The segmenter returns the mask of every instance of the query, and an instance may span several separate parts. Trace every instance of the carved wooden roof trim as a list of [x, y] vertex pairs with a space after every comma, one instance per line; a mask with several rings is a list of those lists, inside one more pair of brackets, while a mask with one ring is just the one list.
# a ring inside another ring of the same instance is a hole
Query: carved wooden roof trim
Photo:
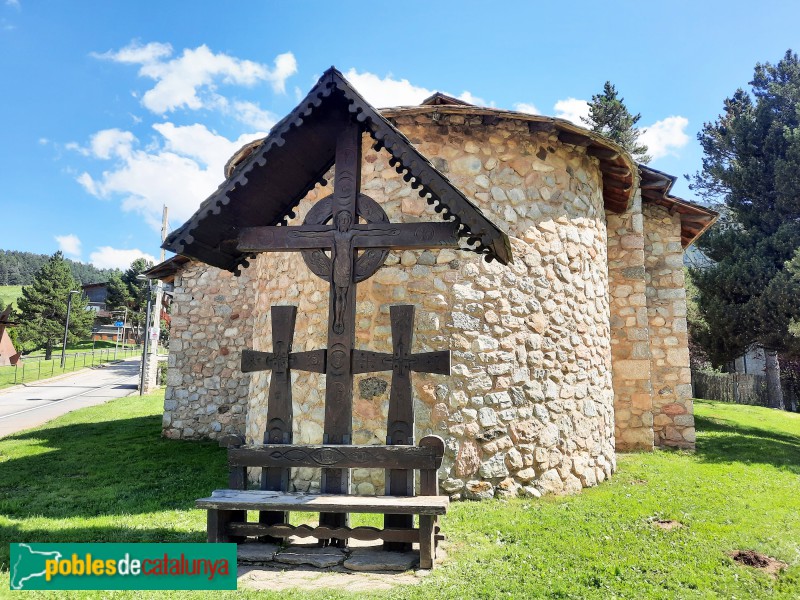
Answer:
[[[323, 103], [333, 94], [340, 95], [350, 114], [360, 123], [376, 142], [375, 149], [385, 148], [392, 157], [391, 163], [421, 196], [426, 198], [444, 218], [459, 221], [459, 235], [466, 238], [471, 250], [485, 255], [486, 259], [508, 264], [513, 259], [507, 235], [496, 226], [417, 150], [406, 137], [364, 99], [335, 68], [330, 68], [320, 79], [301, 103], [288, 115], [273, 127], [266, 139], [243, 148], [226, 166], [226, 179], [185, 224], [169, 235], [163, 244], [164, 248], [227, 270], [238, 271], [240, 266], [247, 266], [249, 256], [238, 253], [235, 248], [236, 232], [243, 225], [273, 225], [284, 224], [296, 215], [293, 211], [305, 195], [318, 183], [324, 183], [324, 175], [333, 164], [335, 155], [325, 135], [307, 140], [298, 134], [304, 122], [316, 118], [318, 128], [326, 128]], [[316, 156], [304, 156], [302, 165], [295, 159], [291, 167], [304, 176], [304, 183], [272, 194], [282, 199], [258, 204], [258, 215], [246, 223], [241, 222], [243, 217], [231, 208], [233, 198], [245, 204], [253, 204], [253, 198], [241, 193], [252, 180], [269, 181], [272, 173], [267, 167], [268, 160], [292, 161], [291, 153], [273, 152], [288, 143], [310, 149]]]

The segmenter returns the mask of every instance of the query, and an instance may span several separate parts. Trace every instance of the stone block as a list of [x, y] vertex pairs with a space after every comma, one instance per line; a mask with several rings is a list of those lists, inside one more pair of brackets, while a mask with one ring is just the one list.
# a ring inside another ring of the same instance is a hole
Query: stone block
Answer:
[[472, 500], [483, 500], [492, 499], [494, 496], [494, 486], [488, 482], [476, 480], [472, 480], [467, 482], [465, 486], [465, 498]]
[[645, 380], [650, 378], [650, 360], [635, 360], [627, 359], [625, 360], [616, 360], [612, 361], [612, 368], [615, 377], [626, 379], [636, 379]]

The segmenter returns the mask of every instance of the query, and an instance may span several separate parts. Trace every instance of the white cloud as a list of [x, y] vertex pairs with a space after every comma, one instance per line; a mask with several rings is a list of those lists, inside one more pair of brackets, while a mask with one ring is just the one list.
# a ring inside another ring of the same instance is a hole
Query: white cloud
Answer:
[[101, 269], [112, 268], [123, 270], [129, 268], [132, 262], [137, 259], [143, 258], [150, 262], [157, 263], [157, 258], [138, 249], [118, 249], [108, 246], [98, 247], [97, 251], [91, 253], [89, 259], [94, 266]]
[[459, 95], [458, 98], [470, 104], [478, 106], [487, 106], [487, 102], [483, 98], [475, 96], [470, 92], [466, 90]]
[[63, 253], [71, 258], [79, 258], [81, 254], [81, 241], [75, 234], [67, 234], [69, 235], [55, 236], [55, 240], [59, 243], [59, 248]]
[[135, 138], [132, 133], [128, 131], [123, 131], [115, 128], [113, 129], [101, 130], [93, 135], [90, 141], [90, 151], [96, 158], [105, 159], [116, 157], [124, 158], [130, 156], [132, 144]]
[[21, 5], [19, 1], [20, 0], [5, 0], [5, 4], [10, 7], [15, 8], [19, 11], [21, 9]]
[[[344, 75], [371, 105], [378, 107], [409, 106], [419, 105], [425, 99], [433, 94], [434, 90], [414, 85], [406, 79], [394, 79], [391, 74], [383, 78], [369, 72], [359, 73], [356, 69], [352, 68]], [[483, 99], [474, 95], [465, 89], [458, 97], [466, 102], [485, 107], [488, 103]]]
[[224, 165], [234, 152], [247, 142], [266, 136], [265, 131], [246, 134], [233, 141], [208, 130], [204, 125], [177, 126], [169, 122], [152, 125], [159, 136], [149, 148], [141, 149], [138, 141], [129, 131], [105, 130], [93, 135], [89, 147], [94, 158], [111, 161], [112, 167], [96, 177], [84, 172], [76, 180], [91, 195], [104, 199], [119, 199], [123, 210], [139, 213], [153, 229], [160, 230], [162, 206], [168, 206], [172, 217], [178, 220], [186, 220], [209, 194], [215, 190], [222, 179]]
[[261, 81], [269, 82], [276, 93], [285, 93], [285, 81], [297, 72], [297, 62], [292, 52], [277, 55], [272, 69], [263, 64], [248, 60], [239, 59], [223, 53], [214, 53], [205, 44], [193, 49], [185, 48], [180, 56], [172, 57], [173, 49], [169, 44], [153, 43], [142, 45], [135, 41], [118, 51], [93, 55], [96, 57], [122, 63], [141, 65], [138, 75], [155, 80], [156, 84], [142, 95], [142, 104], [155, 114], [163, 114], [181, 108], [194, 109], [226, 107], [228, 101], [216, 91], [219, 84], [251, 86]]
[[538, 109], [535, 105], [528, 103], [516, 103], [513, 105], [515, 111], [537, 115], [542, 113]]
[[258, 104], [252, 102], [240, 101], [235, 101], [229, 112], [238, 120], [242, 123], [252, 128], [267, 131], [271, 129], [278, 119], [274, 114], [261, 108]]
[[648, 147], [648, 153], [654, 160], [671, 154], [675, 156], [675, 151], [688, 143], [689, 137], [685, 131], [688, 124], [688, 119], [682, 116], [670, 116], [651, 125], [643, 128], [639, 141]]
[[95, 196], [99, 196], [99, 191], [95, 182], [89, 173], [84, 172], [79, 176], [78, 175], [77, 180], [86, 191]]
[[126, 64], [148, 64], [157, 62], [172, 55], [173, 49], [171, 45], [156, 42], [152, 42], [142, 46], [137, 40], [115, 52], [109, 51], [105, 53], [91, 53], [96, 58], [109, 60]]
[[555, 103], [554, 108], [556, 112], [556, 117], [568, 120], [577, 125], [584, 127], [586, 126], [581, 119], [581, 117], [589, 118], [589, 106], [587, 101], [573, 98], [570, 98], [560, 100]]
[[297, 73], [297, 63], [293, 53], [287, 52], [277, 56], [274, 62], [274, 69], [267, 72], [267, 79], [271, 84], [275, 93], [285, 93], [285, 82], [291, 76]]
[[434, 93], [434, 91], [411, 84], [407, 79], [396, 80], [390, 74], [383, 78], [369, 72], [359, 73], [353, 68], [348, 71], [345, 76], [369, 103], [377, 107], [418, 105], [426, 98]]

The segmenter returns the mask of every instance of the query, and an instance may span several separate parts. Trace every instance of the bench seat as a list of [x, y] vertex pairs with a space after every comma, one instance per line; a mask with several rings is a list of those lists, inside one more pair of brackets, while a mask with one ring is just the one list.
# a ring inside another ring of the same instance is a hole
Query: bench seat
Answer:
[[213, 491], [211, 497], [196, 500], [196, 507], [204, 509], [240, 510], [267, 510], [299, 512], [341, 512], [390, 514], [445, 515], [449, 504], [449, 498], [445, 496], [365, 496], [279, 492], [256, 490], [243, 490], [224, 489]]

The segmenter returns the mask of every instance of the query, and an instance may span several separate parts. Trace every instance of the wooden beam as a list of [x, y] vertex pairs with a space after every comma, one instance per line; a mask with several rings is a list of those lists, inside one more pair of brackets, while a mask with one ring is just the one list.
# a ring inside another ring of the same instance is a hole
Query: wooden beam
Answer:
[[327, 445], [305, 446], [274, 444], [266, 444], [258, 446], [229, 449], [228, 458], [230, 466], [263, 467], [367, 468], [384, 469], [436, 469], [441, 463], [441, 455], [436, 455], [435, 450], [427, 447], [388, 445], [355, 446], [351, 445]]
[[196, 507], [203, 509], [230, 510], [262, 510], [308, 512], [341, 513], [351, 512], [377, 514], [395, 513], [402, 514], [445, 515], [449, 504], [449, 499], [445, 496], [419, 496], [407, 497], [385, 496], [355, 496], [347, 494], [318, 494], [289, 493], [253, 490], [242, 491], [236, 490], [216, 490], [211, 497], [196, 500]]

